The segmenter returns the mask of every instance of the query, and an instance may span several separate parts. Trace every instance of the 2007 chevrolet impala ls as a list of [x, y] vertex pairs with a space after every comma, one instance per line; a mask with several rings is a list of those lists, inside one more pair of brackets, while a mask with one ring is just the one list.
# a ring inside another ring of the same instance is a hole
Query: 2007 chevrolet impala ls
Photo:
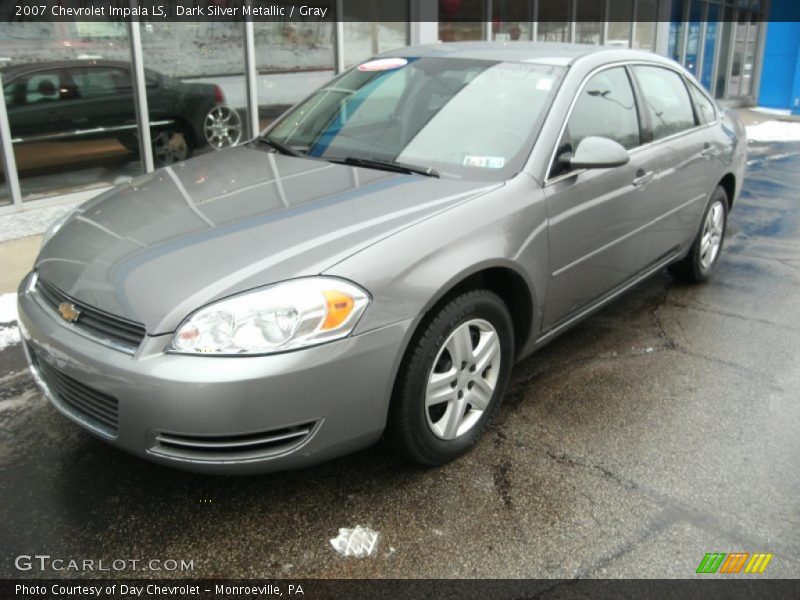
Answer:
[[689, 283], [707, 280], [719, 259], [729, 210], [736, 204], [745, 168], [746, 133], [738, 117], [719, 108], [694, 79], [672, 61], [647, 53], [575, 45], [467, 43], [412, 47], [362, 63], [313, 93], [250, 143], [155, 171], [87, 202], [49, 230], [33, 269], [19, 292], [20, 327], [33, 374], [58, 410], [113, 445], [160, 463], [206, 472], [253, 472], [300, 467], [365, 447], [384, 436], [402, 455], [425, 466], [446, 463], [469, 450], [499, 407], [514, 363], [662, 267]]

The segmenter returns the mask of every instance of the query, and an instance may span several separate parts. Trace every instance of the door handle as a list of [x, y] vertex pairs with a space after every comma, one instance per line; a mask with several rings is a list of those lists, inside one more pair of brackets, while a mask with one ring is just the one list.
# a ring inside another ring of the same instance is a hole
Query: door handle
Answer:
[[654, 171], [650, 171], [646, 172], [640, 169], [636, 174], [636, 176], [633, 180], [632, 184], [636, 187], [643, 187], [653, 179], [655, 175]]
[[709, 143], [704, 144], [704, 148], [701, 153], [701, 156], [706, 159], [712, 158], [716, 158], [718, 155], [717, 149]]

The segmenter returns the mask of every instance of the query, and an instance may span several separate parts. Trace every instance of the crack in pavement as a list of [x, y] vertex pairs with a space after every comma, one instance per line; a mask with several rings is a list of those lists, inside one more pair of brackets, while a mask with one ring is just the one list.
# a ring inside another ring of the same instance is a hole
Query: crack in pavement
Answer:
[[591, 463], [581, 458], [559, 453], [543, 445], [542, 450], [551, 460], [572, 468], [580, 468], [598, 472], [605, 478], [615, 483], [624, 489], [640, 494], [663, 509], [659, 516], [652, 520], [646, 528], [642, 529], [631, 539], [626, 540], [611, 554], [600, 558], [577, 573], [575, 577], [587, 577], [591, 572], [601, 569], [616, 559], [628, 553], [637, 545], [674, 524], [685, 523], [714, 534], [725, 537], [744, 547], [771, 547], [774, 553], [779, 553], [783, 556], [800, 560], [800, 547], [778, 546], [765, 540], [753, 537], [740, 529], [732, 529], [711, 514], [684, 504], [668, 495], [630, 479], [625, 478], [599, 463]]
[[663, 305], [666, 306], [690, 310], [734, 318], [740, 320], [762, 324], [785, 331], [791, 331], [800, 332], [800, 328], [793, 327], [789, 325], [780, 324], [764, 319], [716, 309], [710, 305], [706, 304], [699, 300], [695, 300], [696, 304], [688, 304], [675, 301], [669, 301]]

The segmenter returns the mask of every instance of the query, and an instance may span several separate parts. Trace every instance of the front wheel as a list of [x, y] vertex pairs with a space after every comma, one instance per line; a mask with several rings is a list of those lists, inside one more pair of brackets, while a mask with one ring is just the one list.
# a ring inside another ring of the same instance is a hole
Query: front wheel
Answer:
[[704, 213], [701, 226], [688, 254], [685, 258], [669, 267], [670, 273], [677, 278], [689, 283], [700, 283], [706, 281], [711, 275], [719, 259], [725, 235], [727, 221], [728, 203], [727, 192], [721, 187], [717, 187], [710, 199]]
[[193, 149], [186, 133], [180, 129], [168, 129], [152, 133], [153, 160], [156, 166], [160, 167], [167, 166], [186, 160], [192, 156]]
[[401, 365], [393, 394], [387, 436], [397, 451], [412, 462], [428, 466], [444, 464], [463, 454], [477, 441], [503, 397], [510, 375], [513, 362], [514, 346], [512, 323], [507, 307], [497, 295], [487, 290], [472, 290], [457, 296], [422, 323], [420, 333], [414, 337]]

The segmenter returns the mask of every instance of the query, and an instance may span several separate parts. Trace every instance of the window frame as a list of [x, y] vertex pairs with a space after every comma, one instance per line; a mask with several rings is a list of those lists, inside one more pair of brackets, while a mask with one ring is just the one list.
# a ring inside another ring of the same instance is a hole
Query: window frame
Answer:
[[[691, 92], [687, 84], [687, 72], [678, 70], [666, 65], [662, 65], [650, 63], [631, 64], [631, 74], [637, 81], [640, 90], [642, 89], [634, 66], [640, 66], [663, 69], [675, 73], [682, 84], [689, 100], [689, 104], [692, 111], [692, 116], [693, 126], [657, 139], [655, 136], [655, 130], [652, 126], [649, 109], [647, 112], [650, 129], [649, 133], [651, 141], [654, 144], [677, 137], [693, 130], [704, 124], [699, 121], [698, 113]], [[642, 92], [642, 103], [646, 107], [646, 100]]]
[[[584, 173], [587, 169], [577, 169], [554, 176], [550, 175], [554, 164], [557, 159], [556, 153], [574, 108], [585, 86], [594, 75], [605, 70], [621, 66], [625, 68], [631, 80], [639, 116], [640, 128], [640, 145], [627, 151], [630, 155], [694, 132], [701, 128], [713, 126], [719, 122], [720, 114], [717, 104], [712, 101], [716, 119], [708, 123], [698, 123], [697, 110], [691, 92], [687, 86], [692, 83], [685, 70], [677, 66], [644, 60], [623, 60], [618, 62], [604, 64], [593, 69], [584, 77], [571, 101], [570, 106], [562, 123], [547, 165], [544, 179], [543, 188]], [[680, 77], [683, 82], [690, 99], [695, 125], [690, 128], [659, 139], [654, 139], [654, 133], [639, 82], [633, 69], [634, 66], [643, 66], [661, 68], [674, 72]], [[711, 98], [700, 85], [699, 90], [709, 99]]]

